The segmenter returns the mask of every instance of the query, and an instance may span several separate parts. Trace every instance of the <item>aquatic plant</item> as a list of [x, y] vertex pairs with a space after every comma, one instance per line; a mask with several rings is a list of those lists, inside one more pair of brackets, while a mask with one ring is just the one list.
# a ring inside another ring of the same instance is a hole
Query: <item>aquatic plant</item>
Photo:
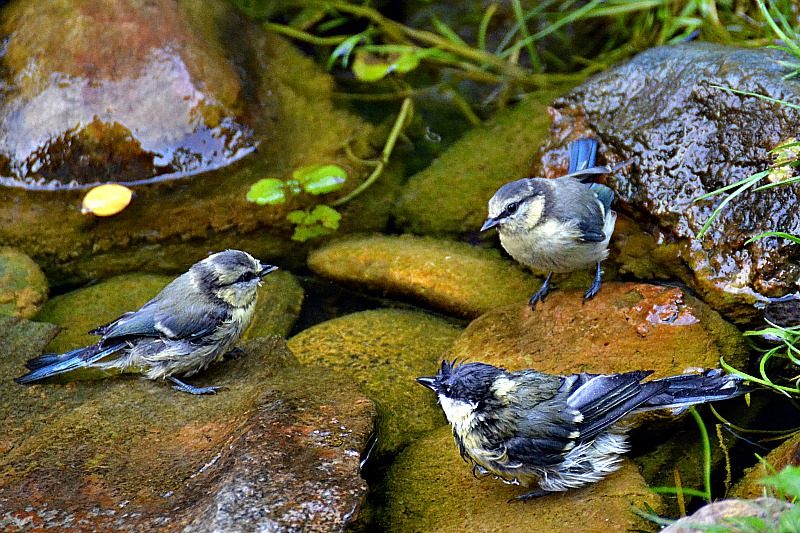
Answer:
[[[695, 38], [724, 43], [764, 45], [769, 34], [794, 35], [783, 14], [792, 12], [789, 0], [776, 0], [768, 10], [761, 4], [728, 0], [595, 0], [584, 2], [573, 0], [511, 1], [509, 7], [498, 2], [487, 5], [470, 31], [475, 40], [468, 42], [456, 29], [432, 15], [428, 29], [414, 28], [385, 16], [368, 2], [307, 0], [281, 5], [268, 0], [231, 0], [237, 7], [272, 31], [313, 46], [329, 71], [339, 66], [360, 83], [351, 93], [338, 93], [339, 99], [375, 101], [403, 101], [380, 156], [370, 163], [376, 167], [362, 184], [345, 197], [327, 205], [333, 208], [350, 200], [374, 183], [384, 170], [396, 142], [413, 116], [413, 98], [428, 94], [439, 94], [462, 114], [470, 125], [478, 125], [492, 110], [498, 110], [523, 93], [547, 87], [578, 83], [590, 74], [651, 47]], [[602, 39], [575, 39], [575, 32], [583, 27], [596, 28], [603, 25]], [[268, 205], [290, 189], [260, 182], [257, 188], [269, 188], [273, 195]], [[487, 98], [464, 86], [463, 82], [493, 86]], [[552, 50], [563, 50], [557, 57]]]
[[[800, 498], [800, 467], [788, 465], [779, 472], [757, 454], [756, 456], [772, 474], [761, 479], [758, 483], [766, 486], [773, 497], [794, 504], [778, 514], [779, 532], [796, 532], [800, 523], [800, 505], [796, 504]], [[702, 491], [680, 486], [680, 478], [676, 476], [676, 487], [655, 487], [650, 490], [660, 494], [673, 494], [677, 496], [682, 515], [686, 516], [685, 496], [700, 497], [708, 503], [712, 503], [711, 482], [711, 451], [710, 440], [705, 425], [696, 410], [691, 407], [690, 412], [698, 425], [703, 446], [703, 458], [704, 486]], [[752, 517], [725, 517], [717, 524], [710, 525], [700, 524], [691, 524], [695, 530], [719, 533], [755, 533], [772, 531], [764, 518]], [[635, 507], [631, 510], [639, 516], [660, 526], [669, 526], [678, 520], [662, 517], [646, 504], [644, 509]], [[737, 428], [717, 415], [724, 425]], [[768, 518], [773, 516], [767, 513]]]

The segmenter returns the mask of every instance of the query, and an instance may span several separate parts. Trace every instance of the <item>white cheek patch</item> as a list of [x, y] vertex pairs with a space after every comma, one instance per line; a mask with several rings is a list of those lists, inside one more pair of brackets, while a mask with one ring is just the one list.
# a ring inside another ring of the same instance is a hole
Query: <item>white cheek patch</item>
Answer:
[[474, 417], [474, 413], [477, 407], [475, 403], [452, 399], [440, 394], [439, 397], [439, 402], [449, 422], [453, 425], [461, 425], [469, 421]]
[[528, 205], [526, 209], [522, 210], [524, 217], [524, 223], [529, 230], [538, 225], [541, 219], [544, 207], [545, 201], [543, 196], [538, 196], [528, 201]]

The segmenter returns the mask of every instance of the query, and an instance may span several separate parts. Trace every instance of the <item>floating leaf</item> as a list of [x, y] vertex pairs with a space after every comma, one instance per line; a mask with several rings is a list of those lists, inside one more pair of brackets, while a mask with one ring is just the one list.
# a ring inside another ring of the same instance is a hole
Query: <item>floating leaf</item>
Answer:
[[133, 191], [127, 187], [117, 184], [104, 184], [93, 188], [87, 193], [82, 202], [81, 213], [86, 214], [91, 213], [97, 216], [103, 217], [115, 215], [123, 210], [128, 206], [132, 199]]
[[314, 195], [323, 194], [335, 191], [341, 188], [349, 176], [346, 171], [337, 165], [315, 165], [304, 167], [294, 171], [293, 177], [303, 188], [307, 192]]
[[300, 226], [296, 227], [294, 233], [291, 238], [293, 240], [303, 242], [310, 239], [332, 234], [333, 230], [324, 227], [319, 225], [314, 225], [310, 226]]
[[273, 178], [259, 180], [251, 186], [246, 196], [247, 200], [262, 205], [277, 205], [286, 202], [286, 186], [283, 181]]
[[297, 225], [302, 225], [313, 224], [314, 221], [310, 214], [305, 211], [300, 210], [296, 210], [287, 214], [286, 219], [290, 222]]
[[320, 222], [323, 226], [332, 230], [337, 230], [339, 227], [339, 223], [342, 217], [340, 213], [334, 209], [326, 205], [319, 205], [314, 208], [311, 214], [314, 219]]

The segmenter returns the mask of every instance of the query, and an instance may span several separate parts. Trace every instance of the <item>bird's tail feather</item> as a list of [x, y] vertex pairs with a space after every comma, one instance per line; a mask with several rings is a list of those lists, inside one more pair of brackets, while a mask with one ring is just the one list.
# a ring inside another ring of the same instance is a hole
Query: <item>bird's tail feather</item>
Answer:
[[18, 384], [29, 384], [53, 376], [81, 368], [90, 366], [97, 361], [117, 351], [125, 345], [118, 344], [102, 347], [99, 343], [88, 347], [76, 349], [62, 354], [46, 354], [29, 360], [25, 365], [31, 372], [13, 380]]
[[665, 389], [661, 392], [652, 396], [649, 400], [640, 406], [636, 411], [643, 411], [657, 409], [672, 409], [680, 411], [693, 405], [737, 397], [751, 391], [751, 387], [747, 386], [740, 377], [732, 374], [724, 374], [718, 369], [708, 370], [701, 374], [686, 374], [655, 380], [649, 383], [666, 385]]
[[568, 173], [585, 170], [589, 168], [594, 167], [596, 159], [597, 143], [594, 139], [586, 138], [581, 138], [572, 142], [569, 147], [570, 160]]

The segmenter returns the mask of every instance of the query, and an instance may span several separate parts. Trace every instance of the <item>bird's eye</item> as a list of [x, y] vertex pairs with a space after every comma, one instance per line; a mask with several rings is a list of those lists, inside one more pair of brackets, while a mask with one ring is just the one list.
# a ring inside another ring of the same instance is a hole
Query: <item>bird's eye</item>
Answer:
[[518, 203], [516, 202], [512, 202], [508, 204], [507, 205], [505, 209], [506, 211], [509, 215], [513, 214], [517, 211], [518, 207]]
[[251, 281], [257, 277], [256, 273], [252, 271], [248, 271], [239, 276], [239, 277], [236, 281], [236, 283], [248, 282]]

